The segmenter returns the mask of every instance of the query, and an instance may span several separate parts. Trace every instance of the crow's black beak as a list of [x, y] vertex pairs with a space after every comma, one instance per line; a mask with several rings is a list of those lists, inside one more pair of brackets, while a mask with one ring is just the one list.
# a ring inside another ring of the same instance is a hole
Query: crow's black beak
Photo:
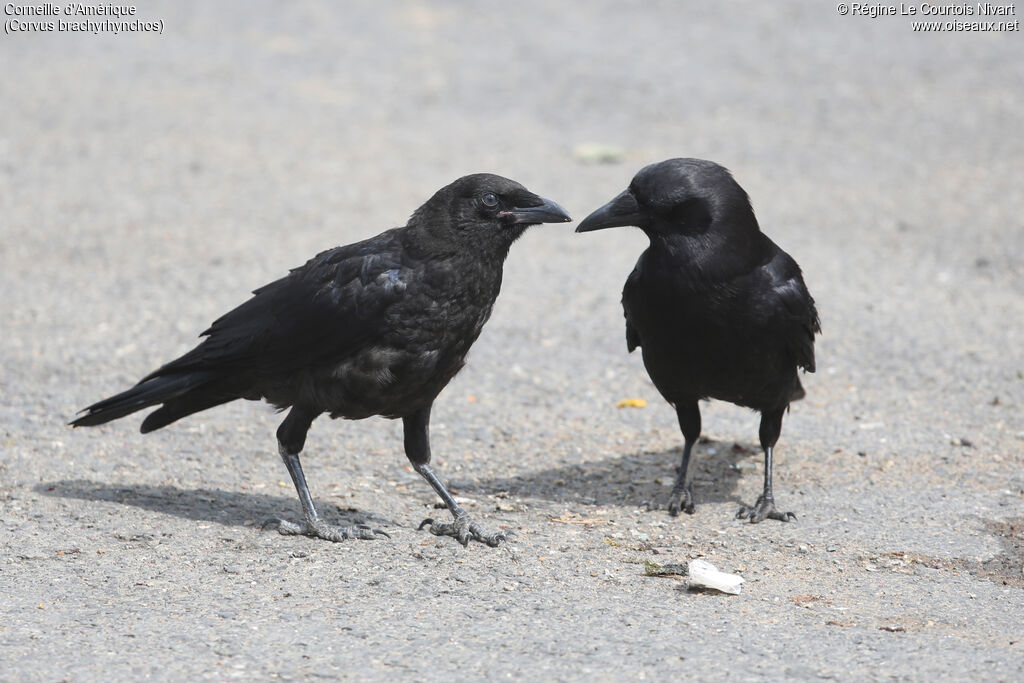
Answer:
[[500, 215], [510, 220], [511, 224], [524, 224], [559, 223], [573, 221], [567, 212], [555, 202], [538, 196], [541, 203], [535, 206], [523, 207], [515, 207], [506, 211], [502, 211]]
[[623, 226], [642, 226], [645, 220], [640, 208], [633, 194], [627, 189], [603, 206], [593, 212], [578, 224], [575, 232], [579, 233]]

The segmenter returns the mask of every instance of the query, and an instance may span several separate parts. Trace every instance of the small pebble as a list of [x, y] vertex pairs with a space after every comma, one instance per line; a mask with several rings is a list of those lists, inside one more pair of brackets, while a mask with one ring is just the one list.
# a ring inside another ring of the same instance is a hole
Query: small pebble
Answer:
[[623, 149], [617, 146], [605, 143], [589, 142], [577, 145], [573, 151], [573, 155], [576, 160], [582, 163], [589, 164], [614, 164], [621, 163], [625, 157], [625, 153]]

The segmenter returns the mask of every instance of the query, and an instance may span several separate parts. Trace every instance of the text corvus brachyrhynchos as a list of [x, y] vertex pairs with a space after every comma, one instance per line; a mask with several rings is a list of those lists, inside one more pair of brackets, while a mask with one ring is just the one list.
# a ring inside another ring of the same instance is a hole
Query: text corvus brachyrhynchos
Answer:
[[622, 295], [628, 351], [641, 347], [645, 366], [658, 391], [675, 407], [684, 442], [682, 458], [669, 503], [669, 514], [694, 511], [692, 490], [686, 479], [691, 450], [701, 431], [698, 399], [718, 398], [761, 412], [759, 436], [765, 456], [764, 489], [753, 507], [743, 506], [737, 515], [754, 523], [770, 518], [785, 521], [796, 516], [776, 511], [772, 488], [772, 452], [781, 430], [782, 417], [790, 402], [805, 396], [796, 369], [815, 370], [814, 337], [820, 330], [819, 317], [796, 262], [760, 231], [747, 195], [726, 169], [708, 160], [672, 159], [645, 167], [634, 177], [628, 189], [578, 224], [577, 233], [628, 225], [641, 227], [651, 242], [627, 280]]
[[413, 214], [406, 225], [355, 244], [324, 251], [285, 277], [256, 290], [252, 298], [212, 323], [198, 347], [143, 378], [135, 387], [87, 407], [71, 425], [92, 427], [151, 406], [163, 404], [144, 419], [140, 431], [151, 432], [193, 413], [240, 398], [266, 401], [289, 412], [277, 431], [279, 450], [296, 488], [305, 515], [302, 523], [278, 521], [280, 532], [336, 540], [373, 537], [380, 532], [364, 526], [333, 527], [318, 517], [298, 459], [313, 420], [324, 412], [335, 418], [360, 419], [375, 415], [403, 419], [405, 452], [417, 472], [426, 479], [454, 515], [454, 522], [423, 521], [435, 535], [451, 535], [465, 545], [471, 538], [495, 546], [506, 537], [500, 533], [486, 534], [455, 501], [430, 467], [428, 424], [433, 400], [463, 366], [465, 357], [490, 314], [501, 285], [503, 263], [511, 245], [530, 225], [571, 221], [563, 209], [511, 180], [488, 174], [466, 176], [440, 190]]

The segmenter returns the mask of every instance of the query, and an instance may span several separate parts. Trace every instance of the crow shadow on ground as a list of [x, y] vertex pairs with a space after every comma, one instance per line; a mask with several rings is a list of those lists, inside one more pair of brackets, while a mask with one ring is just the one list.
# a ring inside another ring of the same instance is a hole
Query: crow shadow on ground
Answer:
[[[510, 477], [457, 486], [463, 490], [476, 489], [482, 492], [506, 491], [516, 496], [594, 505], [646, 506], [660, 508], [666, 505], [680, 460], [682, 448], [677, 448], [618, 456], [604, 460], [567, 465]], [[734, 502], [739, 506], [743, 503], [736, 492], [741, 473], [749, 477], [756, 473], [759, 487], [762, 474], [759, 446], [734, 442], [719, 442], [702, 438], [699, 445], [694, 449], [690, 467], [690, 478], [697, 504], [713, 502]]]
[[[63, 480], [36, 485], [35, 491], [44, 495], [127, 505], [198, 521], [209, 521], [228, 526], [258, 526], [269, 519], [284, 516], [291, 519], [301, 519], [301, 512], [297, 499], [293, 497], [274, 496], [257, 493], [228, 491], [217, 489], [183, 489], [168, 485], [157, 486], [145, 485], [122, 486], [84, 480]], [[391, 521], [351, 508], [343, 508], [320, 501], [320, 513], [328, 522], [344, 525], [358, 524], [391, 525]]]

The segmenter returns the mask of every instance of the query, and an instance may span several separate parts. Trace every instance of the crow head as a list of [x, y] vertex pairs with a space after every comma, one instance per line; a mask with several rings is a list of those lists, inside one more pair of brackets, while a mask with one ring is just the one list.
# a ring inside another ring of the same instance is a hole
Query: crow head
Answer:
[[588, 216], [578, 226], [575, 232], [585, 232], [620, 226], [637, 226], [651, 237], [676, 235], [699, 236], [712, 232], [733, 233], [757, 232], [757, 225], [747, 194], [734, 180], [728, 170], [713, 162], [698, 159], [676, 158], [647, 166], [635, 175], [628, 189]]
[[447, 238], [464, 244], [468, 242], [478, 244], [482, 247], [488, 244], [508, 246], [532, 224], [568, 222], [572, 220], [565, 210], [555, 202], [536, 195], [515, 181], [492, 174], [475, 174], [462, 177], [439, 191], [418, 210], [410, 222], [421, 224], [437, 238]]

